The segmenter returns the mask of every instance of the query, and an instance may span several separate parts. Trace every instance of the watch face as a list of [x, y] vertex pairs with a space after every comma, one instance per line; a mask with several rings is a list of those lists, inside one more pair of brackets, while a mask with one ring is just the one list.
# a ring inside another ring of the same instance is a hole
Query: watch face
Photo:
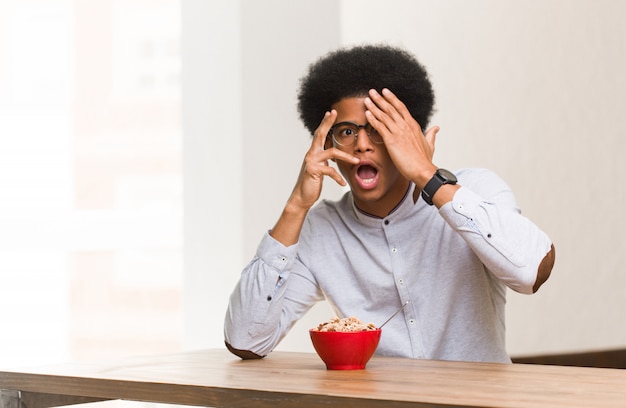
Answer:
[[440, 169], [437, 170], [437, 171], [439, 175], [449, 182], [449, 184], [453, 184], [457, 182], [457, 179], [455, 175], [451, 172], [445, 169]]

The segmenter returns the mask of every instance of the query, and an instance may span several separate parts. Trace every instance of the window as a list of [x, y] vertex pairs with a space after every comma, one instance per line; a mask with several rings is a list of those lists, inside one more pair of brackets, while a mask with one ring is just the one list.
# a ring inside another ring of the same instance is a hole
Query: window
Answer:
[[3, 313], [0, 359], [6, 367], [58, 361], [103, 358], [109, 355], [136, 354], [180, 350], [182, 341], [182, 139], [180, 103], [180, 5], [178, 1], [102, 0], [93, 2], [12, 0], [0, 4], [0, 307]]

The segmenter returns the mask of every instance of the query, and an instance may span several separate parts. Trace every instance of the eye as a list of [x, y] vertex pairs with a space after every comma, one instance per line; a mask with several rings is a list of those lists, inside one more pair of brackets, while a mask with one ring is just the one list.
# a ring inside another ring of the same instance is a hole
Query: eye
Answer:
[[341, 125], [336, 128], [336, 133], [335, 131], [336, 136], [340, 137], [341, 138], [353, 138], [357, 132], [354, 126], [346, 125]]
[[355, 133], [354, 129], [350, 127], [347, 127], [340, 130], [340, 136], [344, 137], [353, 136]]

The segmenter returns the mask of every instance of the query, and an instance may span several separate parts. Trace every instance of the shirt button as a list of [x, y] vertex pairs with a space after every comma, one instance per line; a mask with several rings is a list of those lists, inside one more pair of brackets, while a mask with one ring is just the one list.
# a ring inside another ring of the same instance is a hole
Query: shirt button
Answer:
[[396, 252], [398, 251], [396, 247], [393, 247], [391, 251], [394, 253], [398, 253]]
[[384, 223], [385, 225], [389, 225], [390, 221], [386, 219], [385, 218]]
[[411, 325], [415, 323], [415, 320], [414, 319], [410, 319], [409, 322]]
[[398, 281], [400, 285], [403, 285], [404, 282], [403, 279], [399, 279], [399, 281]]

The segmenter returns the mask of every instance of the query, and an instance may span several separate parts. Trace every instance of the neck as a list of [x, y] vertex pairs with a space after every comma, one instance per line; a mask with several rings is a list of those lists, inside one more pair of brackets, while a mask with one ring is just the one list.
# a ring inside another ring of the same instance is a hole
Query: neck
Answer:
[[379, 218], [384, 218], [393, 212], [400, 205], [407, 195], [411, 184], [408, 180], [406, 182], [389, 192], [379, 199], [374, 201], [365, 201], [354, 198], [355, 205], [360, 212]]

